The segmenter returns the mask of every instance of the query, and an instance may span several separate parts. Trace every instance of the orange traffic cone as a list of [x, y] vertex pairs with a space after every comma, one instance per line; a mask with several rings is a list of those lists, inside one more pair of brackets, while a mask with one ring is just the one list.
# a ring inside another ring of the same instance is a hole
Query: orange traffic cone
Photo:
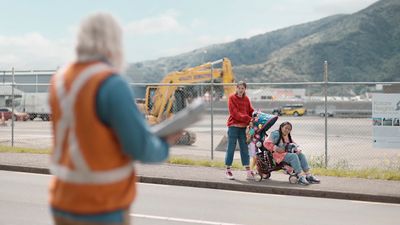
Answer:
[[0, 126], [7, 126], [7, 123], [5, 121], [4, 114], [2, 111], [1, 115]]

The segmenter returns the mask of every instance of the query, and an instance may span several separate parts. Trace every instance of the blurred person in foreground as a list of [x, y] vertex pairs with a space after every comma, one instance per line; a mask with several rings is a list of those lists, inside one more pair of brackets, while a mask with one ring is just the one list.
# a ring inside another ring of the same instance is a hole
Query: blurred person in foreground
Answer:
[[53, 176], [50, 186], [50, 200], [51, 210], [54, 221], [56, 225], [69, 224], [130, 224], [129, 213], [130, 206], [136, 195], [136, 176], [133, 164], [134, 160], [146, 163], [161, 162], [167, 158], [169, 153], [169, 146], [175, 143], [181, 135], [178, 133], [162, 139], [154, 135], [134, 103], [134, 97], [128, 84], [120, 75], [123, 65], [122, 30], [119, 24], [112, 15], [105, 13], [95, 13], [83, 20], [80, 26], [77, 38], [76, 53], [76, 60], [58, 71], [52, 78], [49, 93], [49, 101], [52, 111], [52, 126], [54, 136], [50, 167]]

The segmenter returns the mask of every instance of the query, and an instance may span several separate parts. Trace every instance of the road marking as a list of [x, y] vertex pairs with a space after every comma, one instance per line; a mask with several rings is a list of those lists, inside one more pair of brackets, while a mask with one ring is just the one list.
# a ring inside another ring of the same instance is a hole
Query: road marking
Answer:
[[[50, 174], [44, 174], [36, 173], [26, 172], [12, 171], [4, 170], [0, 170], [0, 173], [16, 173], [23, 174], [31, 176], [45, 176], [43, 177], [53, 176]], [[19, 166], [18, 164], [17, 166]]]
[[177, 188], [193, 188], [207, 190], [212, 190], [213, 192], [217, 191], [218, 192], [222, 192], [238, 194], [243, 195], [259, 195], [275, 197], [283, 198], [294, 197], [302, 197], [300, 196], [292, 196], [279, 194], [263, 193], [254, 192], [238, 191], [234, 190], [216, 189], [200, 187], [179, 186], [174, 185], [162, 184], [144, 183], [138, 183], [141, 185], [147, 186], [145, 185], [152, 186], [167, 186]]
[[[284, 198], [290, 197], [288, 196], [289, 195], [276, 194], [264, 193], [252, 192], [238, 191], [232, 190], [228, 190], [218, 189], [218, 191], [230, 193], [236, 193], [242, 195], [265, 195], [275, 197]], [[291, 197], [295, 197], [293, 196], [289, 196]]]
[[394, 203], [377, 202], [374, 202], [362, 201], [353, 200], [350, 202], [363, 204], [374, 205], [387, 205], [400, 207], [400, 204]]
[[135, 214], [131, 213], [130, 215], [134, 217], [152, 219], [163, 220], [180, 222], [193, 223], [199, 224], [218, 225], [241, 225], [239, 224], [226, 223], [209, 221], [199, 220], [187, 219], [170, 217], [156, 216], [140, 214]]

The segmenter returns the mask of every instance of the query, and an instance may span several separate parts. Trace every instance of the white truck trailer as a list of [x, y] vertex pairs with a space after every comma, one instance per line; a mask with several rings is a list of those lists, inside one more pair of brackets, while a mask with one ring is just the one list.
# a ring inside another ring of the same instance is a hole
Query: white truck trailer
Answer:
[[21, 98], [17, 101], [17, 110], [19, 111], [28, 113], [29, 117], [30, 120], [34, 120], [35, 118], [39, 118], [43, 120], [44, 121], [49, 121], [51, 118], [51, 114], [50, 107], [48, 101], [48, 93], [44, 92], [46, 93], [24, 93]]

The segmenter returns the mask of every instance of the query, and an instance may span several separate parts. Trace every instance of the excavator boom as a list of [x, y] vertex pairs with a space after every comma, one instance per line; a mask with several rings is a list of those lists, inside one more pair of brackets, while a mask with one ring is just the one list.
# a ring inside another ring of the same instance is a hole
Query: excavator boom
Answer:
[[[232, 68], [231, 62], [228, 58], [224, 58], [213, 62], [209, 62], [195, 67], [189, 68], [179, 71], [175, 71], [168, 74], [162, 79], [161, 83], [166, 85], [154, 86], [148, 86], [146, 90], [145, 104], [143, 108], [150, 124], [158, 123], [167, 118], [172, 116], [186, 106], [188, 99], [187, 93], [184, 87], [179, 86], [179, 84], [214, 82], [218, 83], [231, 84], [235, 82], [235, 80]], [[195, 141], [195, 133], [186, 132], [189, 137], [184, 137], [181, 144], [193, 144]], [[236, 90], [233, 85], [224, 85], [224, 95], [227, 97]], [[216, 67], [217, 63], [222, 65], [220, 67]]]

